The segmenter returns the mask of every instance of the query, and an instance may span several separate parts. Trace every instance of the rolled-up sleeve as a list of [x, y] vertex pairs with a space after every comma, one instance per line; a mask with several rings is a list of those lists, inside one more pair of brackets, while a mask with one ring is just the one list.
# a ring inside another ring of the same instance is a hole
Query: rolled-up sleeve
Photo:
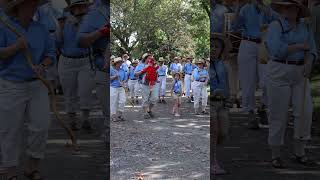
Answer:
[[269, 26], [266, 37], [266, 41], [265, 42], [271, 59], [281, 59], [286, 58], [286, 57], [288, 53], [288, 44], [282, 41], [282, 30], [280, 25], [279, 22], [275, 21], [269, 25]]

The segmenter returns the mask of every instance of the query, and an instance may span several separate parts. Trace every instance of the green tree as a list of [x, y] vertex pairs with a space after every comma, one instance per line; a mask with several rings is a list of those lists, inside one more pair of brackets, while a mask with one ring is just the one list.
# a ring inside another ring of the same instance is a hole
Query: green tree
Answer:
[[160, 1], [154, 0], [113, 0], [111, 3], [111, 23], [113, 27], [111, 37], [113, 54], [118, 55], [126, 51], [130, 53], [135, 57], [139, 57], [144, 52], [149, 51], [153, 53], [158, 57], [194, 55], [199, 56], [207, 56], [209, 52], [209, 1], [205, 0], [197, 1], [199, 0], [164, 0]]

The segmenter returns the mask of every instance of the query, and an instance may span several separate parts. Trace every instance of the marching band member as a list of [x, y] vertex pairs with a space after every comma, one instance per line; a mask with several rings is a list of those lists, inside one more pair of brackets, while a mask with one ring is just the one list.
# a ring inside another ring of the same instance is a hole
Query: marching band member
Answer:
[[[0, 124], [0, 136], [1, 158], [0, 167], [7, 168], [7, 180], [17, 180], [17, 168], [19, 164], [20, 143], [23, 136], [21, 127], [24, 127], [24, 123], [27, 122], [28, 134], [26, 138], [26, 149], [27, 159], [25, 170], [25, 176], [31, 180], [37, 180], [42, 179], [39, 165], [45, 154], [48, 132], [50, 121], [50, 111], [48, 91], [44, 85], [37, 78], [35, 73], [43, 75], [45, 71], [49, 66], [54, 64], [56, 59], [54, 43], [46, 27], [38, 22], [33, 21], [33, 17], [37, 7], [47, 2], [36, 0], [22, 0], [18, 1], [10, 0], [5, 0], [4, 10], [8, 16], [6, 21], [24, 36], [19, 38], [4, 24], [0, 23], [0, 105], [0, 115], [1, 119]], [[35, 66], [32, 70], [23, 54], [23, 52], [28, 50], [32, 55], [32, 59]]]
[[192, 73], [194, 69], [194, 65], [192, 63], [192, 57], [188, 57], [186, 60], [186, 64], [184, 65], [183, 72], [185, 74], [184, 77], [184, 82], [185, 94], [188, 100], [188, 102], [191, 102], [191, 81]]
[[[268, 79], [267, 83], [269, 99], [269, 124], [270, 124], [268, 141], [272, 151], [272, 166], [276, 168], [284, 168], [285, 166], [280, 155], [280, 148], [284, 143], [284, 139], [287, 122], [287, 116], [290, 102], [291, 100], [294, 119], [294, 153], [296, 162], [306, 166], [315, 164], [307, 158], [305, 151], [306, 142], [311, 138], [312, 108], [312, 103], [310, 85], [308, 78], [313, 64], [317, 57], [315, 42], [307, 24], [301, 18], [306, 16], [306, 9], [299, 1], [293, 0], [285, 0], [272, 3], [272, 7], [281, 14], [278, 20], [271, 23], [268, 30], [266, 38], [266, 43], [270, 59], [268, 63], [267, 75]], [[306, 52], [310, 52], [310, 56], [305, 56]]]
[[174, 105], [172, 110], [172, 114], [177, 117], [180, 117], [180, 109], [181, 105], [182, 89], [181, 73], [177, 73], [173, 75], [174, 78], [172, 87], [171, 92], [171, 96], [173, 97], [174, 101]]
[[139, 62], [138, 60], [134, 60], [131, 65], [129, 69], [129, 78], [128, 83], [130, 94], [131, 99], [132, 103], [136, 103], [137, 104], [139, 103], [138, 99], [139, 95], [140, 85], [138, 81], [138, 77], [135, 74], [135, 70]]
[[165, 60], [163, 57], [160, 57], [159, 60], [159, 64], [160, 62], [159, 66], [160, 66], [158, 70], [157, 69], [158, 74], [159, 88], [159, 103], [166, 103], [165, 98], [164, 100], [166, 93], [166, 85], [167, 75], [168, 69], [166, 65], [164, 64]]
[[[131, 62], [130, 62], [128, 54], [127, 55], [126, 53], [122, 55], [122, 60], [123, 58], [124, 63], [122, 63], [121, 68], [125, 70], [127, 76], [129, 76], [129, 68], [131, 64]], [[126, 82], [126, 83], [128, 87], [128, 82]]]
[[234, 21], [232, 29], [238, 29], [243, 26], [244, 30], [243, 35], [243, 39], [241, 42], [238, 57], [239, 75], [240, 83], [242, 91], [242, 107], [249, 116], [249, 129], [259, 129], [259, 123], [255, 116], [255, 107], [256, 101], [255, 96], [257, 77], [257, 65], [258, 47], [261, 42], [261, 30], [260, 30], [263, 25], [268, 24], [278, 16], [270, 7], [266, 7], [263, 3], [263, 0], [253, 0], [243, 6]]
[[[51, 36], [50, 36], [55, 42], [56, 38], [56, 34], [59, 28], [58, 23], [54, 15], [55, 11], [56, 10], [52, 7], [52, 3], [51, 0], [48, 0], [47, 3], [44, 4], [39, 7], [38, 8], [35, 14], [34, 19], [36, 21], [37, 21], [46, 26]], [[45, 78], [50, 81], [53, 86], [55, 93], [58, 87], [58, 75], [57, 64], [53, 65], [55, 66], [52, 66], [46, 71]]]
[[170, 72], [171, 76], [172, 75], [180, 71], [180, 68], [178, 64], [179, 64], [179, 58], [178, 57], [174, 57], [173, 62], [174, 63], [171, 63], [169, 68]]
[[[110, 34], [109, 17], [109, 0], [103, 0], [98, 5], [94, 5], [84, 17], [80, 25], [79, 24], [78, 40], [80, 47], [83, 47], [92, 49], [92, 56], [94, 56], [90, 58], [91, 63], [91, 67], [95, 72], [96, 94], [101, 103], [103, 114], [105, 118], [106, 136], [109, 137], [109, 113], [109, 108], [107, 104], [109, 96], [109, 89], [107, 86], [107, 72], [110, 68], [108, 67], [110, 62], [105, 61], [109, 57], [108, 53], [109, 39]], [[108, 138], [105, 139], [108, 140]]]
[[197, 68], [193, 71], [193, 75], [192, 75], [194, 80], [193, 85], [194, 104], [195, 114], [199, 115], [200, 114], [199, 109], [200, 99], [202, 104], [201, 111], [202, 109], [202, 114], [207, 114], [206, 109], [208, 97], [207, 87], [209, 78], [209, 76], [208, 72], [205, 68], [205, 61], [201, 59], [196, 62], [197, 66]]
[[[213, 46], [212, 49], [212, 56], [213, 61], [210, 67], [210, 89], [212, 94], [210, 97], [210, 102], [211, 108], [210, 106], [211, 117], [213, 120], [214, 136], [213, 136], [211, 145], [215, 146], [221, 144], [221, 140], [226, 137], [228, 132], [229, 118], [228, 113], [229, 115], [229, 109], [227, 105], [226, 101], [229, 95], [228, 78], [228, 74], [226, 65], [222, 58], [224, 53], [229, 52], [226, 46], [225, 39], [221, 35], [215, 34], [212, 39]], [[226, 171], [220, 167], [218, 161], [217, 156], [215, 152], [213, 152], [213, 167], [212, 165], [213, 174], [217, 175], [221, 175], [226, 173]], [[219, 90], [223, 92], [218, 93]]]
[[82, 128], [91, 133], [92, 129], [89, 119], [90, 110], [93, 103], [93, 99], [92, 92], [94, 86], [93, 81], [93, 77], [94, 75], [92, 71], [89, 56], [89, 50], [86, 48], [80, 48], [76, 40], [79, 25], [81, 22], [83, 17], [88, 11], [91, 4], [89, 1], [77, 0], [72, 0], [67, 8], [71, 15], [67, 19], [59, 36], [58, 43], [60, 47], [61, 53], [60, 59], [58, 65], [58, 70], [61, 84], [63, 89], [65, 100], [67, 113], [70, 119], [72, 119], [71, 126], [72, 130], [79, 130], [78, 123], [76, 119], [76, 114], [79, 104], [82, 115]]
[[145, 119], [149, 119], [154, 117], [152, 110], [156, 102], [158, 95], [158, 89], [159, 83], [156, 83], [152, 89], [149, 86], [149, 82], [145, 81], [146, 73], [142, 74], [142, 70], [143, 70], [146, 68], [149, 61], [149, 60], [153, 59], [153, 56], [150, 54], [146, 53], [142, 56], [142, 60], [141, 62], [137, 67], [135, 71], [135, 73], [138, 77], [139, 75], [139, 81], [141, 85], [142, 99], [142, 105], [144, 112], [144, 117]]
[[113, 62], [113, 66], [110, 67], [110, 106], [111, 120], [115, 122], [118, 121], [123, 121], [125, 120], [123, 116], [126, 100], [125, 89], [127, 78], [125, 70], [121, 67], [124, 62], [121, 57], [117, 57], [119, 58], [115, 58]]

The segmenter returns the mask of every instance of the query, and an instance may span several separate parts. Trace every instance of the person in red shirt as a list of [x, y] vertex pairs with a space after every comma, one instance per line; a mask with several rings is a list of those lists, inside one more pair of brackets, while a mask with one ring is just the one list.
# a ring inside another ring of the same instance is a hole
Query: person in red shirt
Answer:
[[147, 61], [148, 65], [148, 66], [140, 72], [142, 73], [146, 73], [145, 80], [145, 82], [148, 86], [149, 84], [150, 89], [152, 89], [156, 83], [157, 81], [157, 71], [159, 68], [159, 66], [155, 64], [155, 60], [154, 58], [150, 58], [148, 62]]

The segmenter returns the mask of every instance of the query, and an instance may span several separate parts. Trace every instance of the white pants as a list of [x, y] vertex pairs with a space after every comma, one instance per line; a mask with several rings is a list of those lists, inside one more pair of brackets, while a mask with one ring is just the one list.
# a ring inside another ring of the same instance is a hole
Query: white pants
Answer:
[[191, 83], [191, 75], [187, 74], [186, 73], [184, 79], [184, 83], [185, 93], [186, 97], [190, 97]]
[[[268, 80], [268, 85], [269, 107], [269, 125], [270, 123], [268, 143], [272, 146], [278, 146], [283, 145], [284, 141], [285, 132], [287, 125], [288, 112], [290, 101], [291, 99], [294, 119], [294, 138], [301, 140], [309, 140], [311, 135], [310, 135], [312, 119], [312, 106], [311, 91], [309, 81], [306, 85], [305, 103], [303, 105], [303, 93], [304, 89], [303, 66], [289, 65], [278, 63], [273, 61], [269, 61], [268, 64], [267, 74]], [[304, 107], [304, 119], [303, 127], [301, 121], [302, 111], [302, 107]], [[301, 133], [299, 131], [300, 126], [303, 128]]]
[[102, 108], [103, 114], [105, 117], [105, 118], [109, 119], [109, 105], [107, 104], [108, 102], [109, 94], [108, 81], [108, 77], [106, 72], [98, 71], [96, 71], [95, 74], [96, 92], [97, 99], [99, 100]]
[[[193, 87], [194, 103], [194, 108], [197, 109], [199, 108], [200, 101], [200, 99], [202, 103], [202, 107], [205, 108], [207, 105], [208, 97], [207, 86], [202, 82], [194, 81], [193, 83]], [[204, 110], [206, 109], [201, 109]]]
[[159, 83], [160, 81], [159, 86], [159, 96], [163, 96], [163, 98], [166, 94], [166, 76], [159, 76], [158, 79]]
[[259, 77], [259, 85], [262, 90], [262, 93], [261, 102], [263, 105], [267, 105], [268, 104], [267, 87], [267, 65], [265, 64], [258, 64], [258, 68], [259, 72], [258, 71]]
[[131, 98], [136, 97], [140, 96], [139, 95], [140, 85], [138, 81], [139, 80], [130, 80], [128, 81], [128, 85], [130, 92], [130, 96]]
[[125, 89], [122, 87], [117, 88], [113, 87], [110, 87], [110, 110], [111, 116], [117, 114], [117, 112], [122, 112], [123, 114], [126, 101]]
[[21, 152], [21, 140], [24, 135], [23, 132], [24, 123], [27, 123], [28, 134], [26, 134], [26, 153], [33, 158], [37, 158], [41, 159], [44, 158], [46, 143], [50, 121], [50, 106], [49, 102], [48, 91], [44, 85], [39, 81], [17, 83], [0, 79], [0, 146], [1, 158], [0, 167], [12, 167], [18, 165], [19, 155]]
[[244, 110], [248, 112], [250, 111], [254, 111], [255, 109], [255, 96], [257, 77], [257, 58], [258, 46], [256, 43], [244, 40], [242, 40], [240, 46], [238, 57], [239, 74], [240, 84], [242, 91], [242, 106]]
[[66, 105], [66, 111], [71, 113], [77, 111], [78, 107], [78, 102], [79, 100], [80, 109], [90, 109], [93, 103], [93, 96], [92, 91], [94, 87], [94, 74], [90, 67], [89, 58], [77, 59], [72, 59], [61, 56], [60, 59], [58, 68], [60, 77], [61, 84], [63, 89]]
[[142, 106], [145, 107], [149, 107], [150, 105], [154, 105], [156, 102], [158, 97], [158, 93], [159, 83], [155, 83], [157, 84], [154, 86], [152, 91], [151, 92], [149, 86], [143, 84], [141, 85], [142, 93]]

